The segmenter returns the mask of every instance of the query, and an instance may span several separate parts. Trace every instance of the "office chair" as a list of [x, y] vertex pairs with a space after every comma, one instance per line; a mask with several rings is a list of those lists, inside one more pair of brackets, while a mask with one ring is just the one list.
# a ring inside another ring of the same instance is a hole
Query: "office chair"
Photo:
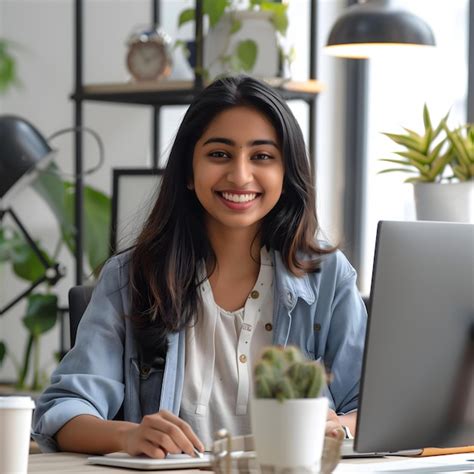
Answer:
[[69, 304], [70, 339], [70, 344], [72, 348], [75, 343], [77, 328], [85, 310], [90, 301], [94, 287], [92, 286], [75, 286], [70, 289], [68, 294]]

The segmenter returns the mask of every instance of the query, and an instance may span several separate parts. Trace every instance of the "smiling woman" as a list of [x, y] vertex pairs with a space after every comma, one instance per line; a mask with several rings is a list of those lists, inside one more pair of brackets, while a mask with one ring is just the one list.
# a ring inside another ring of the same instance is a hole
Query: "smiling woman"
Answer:
[[161, 184], [159, 196], [133, 248], [109, 260], [79, 328], [76, 343], [52, 376], [52, 384], [38, 400], [33, 433], [43, 449], [103, 453], [116, 451], [160, 457], [183, 451], [192, 455], [193, 448], [210, 449], [214, 432], [223, 427], [236, 436], [250, 433], [249, 401], [252, 395], [252, 366], [266, 345], [297, 345], [308, 358], [322, 360], [333, 376], [325, 392], [331, 408], [325, 430], [335, 436], [343, 424], [354, 430], [366, 318], [365, 308], [356, 287], [356, 273], [340, 251], [317, 239], [318, 227], [314, 191], [304, 140], [297, 122], [284, 100], [268, 85], [246, 76], [219, 79], [201, 92], [188, 109], [176, 135]]
[[254, 108], [238, 106], [225, 111], [216, 116], [196, 144], [193, 155], [193, 177], [190, 184], [206, 213], [206, 229], [212, 239], [225, 239], [228, 232], [241, 228], [245, 228], [250, 241], [255, 237], [262, 220], [278, 202], [282, 191], [284, 172], [282, 155], [279, 148], [276, 130], [266, 116]]

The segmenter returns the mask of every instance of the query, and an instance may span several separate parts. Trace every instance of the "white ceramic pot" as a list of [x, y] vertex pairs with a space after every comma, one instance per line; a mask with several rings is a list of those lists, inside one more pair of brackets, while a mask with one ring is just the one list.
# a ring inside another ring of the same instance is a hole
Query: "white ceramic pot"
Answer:
[[288, 472], [309, 472], [319, 473], [324, 440], [325, 430], [328, 408], [328, 401], [326, 397], [288, 400], [281, 402], [274, 399], [251, 399], [251, 415], [252, 431], [254, 436], [257, 460], [261, 466], [272, 466], [277, 472], [284, 469]]
[[235, 18], [241, 22], [242, 26], [236, 33], [230, 35], [231, 23], [231, 15], [226, 12], [216, 26], [210, 30], [204, 41], [204, 64], [212, 78], [227, 72], [218, 58], [234, 52], [236, 46], [240, 41], [250, 39], [255, 41], [258, 47], [255, 65], [250, 73], [255, 76], [265, 78], [278, 76], [279, 66], [279, 55], [276, 31], [271, 21], [271, 13], [263, 11], [238, 11], [233, 14]]
[[474, 223], [474, 180], [466, 182], [454, 183], [414, 183], [414, 192], [417, 220], [439, 221], [462, 222]]

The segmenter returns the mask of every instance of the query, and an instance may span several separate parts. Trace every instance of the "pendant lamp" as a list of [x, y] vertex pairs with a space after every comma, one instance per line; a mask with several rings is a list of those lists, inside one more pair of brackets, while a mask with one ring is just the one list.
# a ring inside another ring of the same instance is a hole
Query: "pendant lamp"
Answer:
[[429, 25], [421, 18], [407, 11], [391, 5], [388, 0], [369, 0], [365, 1], [359, 0], [359, 3], [350, 6], [338, 19], [331, 30], [324, 51], [328, 54], [340, 57], [364, 59], [369, 58], [379, 53], [384, 53], [396, 50], [401, 51], [415, 50], [415, 48], [424, 48], [436, 46], [433, 33]]

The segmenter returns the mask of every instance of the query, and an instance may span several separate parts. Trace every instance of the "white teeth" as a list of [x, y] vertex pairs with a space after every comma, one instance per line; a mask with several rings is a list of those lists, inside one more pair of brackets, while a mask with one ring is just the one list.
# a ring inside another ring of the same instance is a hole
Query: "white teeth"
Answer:
[[224, 198], [226, 200], [238, 203], [243, 202], [247, 202], [251, 201], [255, 199], [257, 195], [256, 193], [246, 194], [234, 194], [223, 192], [225, 193], [221, 193]]

